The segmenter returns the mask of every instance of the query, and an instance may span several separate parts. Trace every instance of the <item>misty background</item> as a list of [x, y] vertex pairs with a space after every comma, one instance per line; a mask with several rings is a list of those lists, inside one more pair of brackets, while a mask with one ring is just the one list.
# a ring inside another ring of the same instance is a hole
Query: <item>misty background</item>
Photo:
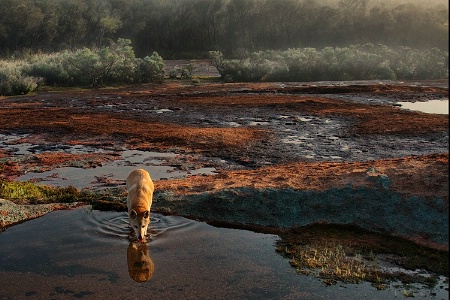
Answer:
[[391, 47], [405, 46], [417, 49], [438, 49], [448, 52], [448, 2], [444, 0], [423, 1], [419, 0], [396, 1], [392, 0], [299, 0], [0, 0], [0, 57], [7, 58], [21, 55], [106, 46], [120, 38], [130, 39], [137, 57], [143, 57], [156, 50], [164, 59], [197, 58], [208, 57], [208, 51], [219, 51], [228, 57], [236, 58], [245, 53], [263, 50], [286, 50], [290, 48], [304, 48], [343, 47], [354, 44], [381, 44]]

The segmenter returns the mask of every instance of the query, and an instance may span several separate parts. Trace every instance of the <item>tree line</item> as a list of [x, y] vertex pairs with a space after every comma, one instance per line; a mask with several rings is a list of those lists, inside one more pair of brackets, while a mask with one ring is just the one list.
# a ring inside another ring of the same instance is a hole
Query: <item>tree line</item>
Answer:
[[46, 53], [85, 48], [102, 48], [121, 38], [130, 39], [138, 58], [156, 51], [165, 59], [206, 57], [211, 50], [220, 51], [228, 56], [233, 57], [260, 50], [284, 50], [290, 48], [304, 48], [343, 47], [353, 44], [382, 44], [392, 47], [403, 46], [419, 49], [437, 48], [448, 51], [448, 4], [444, 1], [428, 2], [406, 1], [396, 4], [379, 0], [261, 0], [0, 0], [0, 56], [5, 58], [41, 52]]

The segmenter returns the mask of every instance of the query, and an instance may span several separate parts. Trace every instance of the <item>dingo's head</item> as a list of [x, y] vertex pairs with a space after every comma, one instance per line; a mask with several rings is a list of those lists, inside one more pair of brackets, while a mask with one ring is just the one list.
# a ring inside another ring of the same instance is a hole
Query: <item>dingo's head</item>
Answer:
[[129, 274], [132, 279], [138, 282], [143, 282], [151, 279], [154, 271], [154, 264], [150, 256], [148, 245], [144, 244], [131, 242], [128, 247], [127, 254], [127, 261]]
[[135, 233], [137, 238], [140, 242], [142, 242], [147, 234], [147, 229], [150, 222], [150, 213], [149, 211], [145, 211], [138, 213], [137, 213], [134, 209], [130, 211], [129, 216], [129, 222]]

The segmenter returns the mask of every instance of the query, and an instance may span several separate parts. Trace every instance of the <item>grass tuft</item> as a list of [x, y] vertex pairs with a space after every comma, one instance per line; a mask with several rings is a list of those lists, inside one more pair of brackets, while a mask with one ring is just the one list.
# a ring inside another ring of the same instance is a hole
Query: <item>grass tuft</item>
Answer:
[[360, 254], [348, 255], [342, 245], [337, 243], [331, 243], [325, 245], [313, 244], [299, 245], [295, 245], [291, 247], [278, 247], [277, 251], [285, 254], [291, 258], [290, 263], [300, 274], [311, 275], [321, 278], [326, 285], [334, 284], [338, 281], [349, 283], [358, 283], [375, 278], [382, 272], [374, 258], [369, 260]]

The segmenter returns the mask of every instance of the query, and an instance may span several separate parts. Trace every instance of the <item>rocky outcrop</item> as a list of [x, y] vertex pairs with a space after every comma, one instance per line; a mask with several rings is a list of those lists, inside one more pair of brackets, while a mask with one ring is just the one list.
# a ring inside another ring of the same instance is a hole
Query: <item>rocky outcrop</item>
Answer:
[[209, 221], [227, 223], [231, 225], [252, 225], [275, 228], [294, 228], [317, 223], [351, 225], [375, 232], [380, 232], [405, 238], [430, 247], [448, 251], [449, 230], [448, 171], [448, 154], [419, 156], [355, 163], [302, 163], [269, 167], [259, 169], [222, 172], [215, 176], [194, 176], [179, 180], [157, 181], [153, 210], [182, 215]]
[[262, 189], [248, 188], [226, 189], [211, 193], [190, 194], [181, 196], [157, 194], [154, 209], [160, 211], [174, 213], [204, 220], [234, 224], [282, 228], [293, 228], [317, 223], [355, 225], [361, 228], [376, 232], [381, 232], [406, 238], [434, 248], [448, 249], [448, 205], [444, 199], [439, 198], [427, 199], [415, 196], [407, 197], [385, 189], [373, 189], [362, 187], [353, 188], [349, 186], [345, 188], [339, 188], [322, 191], [307, 191], [288, 189]]

